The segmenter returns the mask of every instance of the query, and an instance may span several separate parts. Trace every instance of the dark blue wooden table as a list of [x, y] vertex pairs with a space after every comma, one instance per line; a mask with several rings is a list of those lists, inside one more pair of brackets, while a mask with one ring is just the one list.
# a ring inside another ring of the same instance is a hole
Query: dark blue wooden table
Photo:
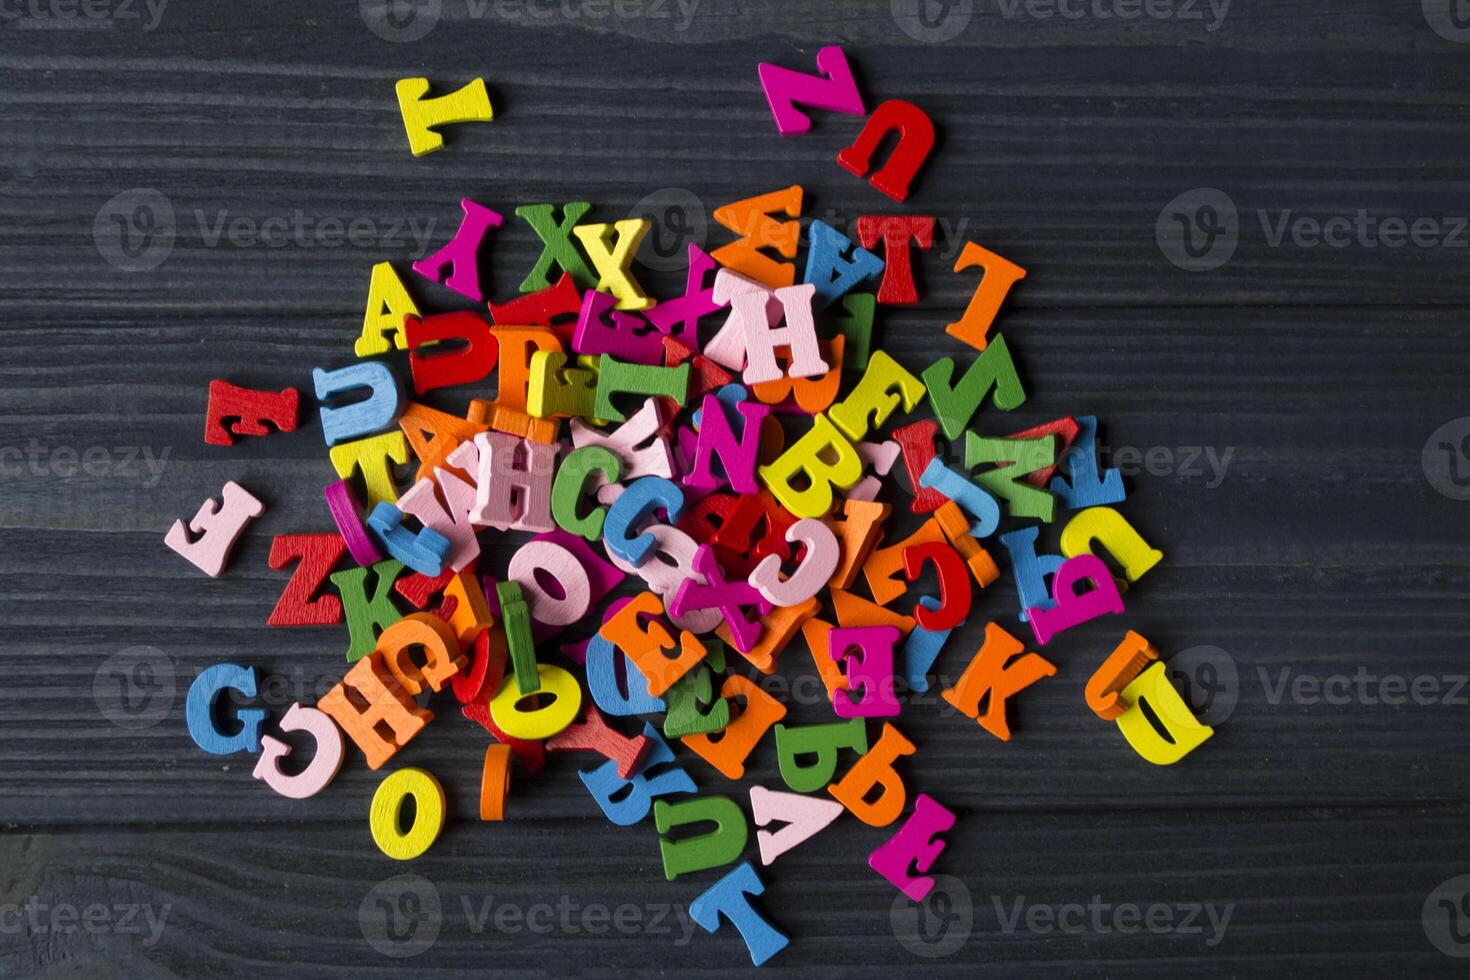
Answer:
[[[250, 778], [254, 757], [208, 757], [186, 735], [183, 697], [198, 670], [225, 660], [258, 666], [272, 711], [312, 701], [344, 671], [345, 629], [267, 630], [285, 576], [266, 566], [271, 535], [330, 529], [320, 490], [333, 477], [316, 425], [223, 450], [200, 440], [209, 379], [310, 390], [310, 367], [350, 361], [373, 263], [407, 264], [452, 234], [463, 195], [497, 207], [587, 199], [600, 221], [648, 211], [660, 220], [639, 274], [657, 295], [682, 287], [681, 246], [728, 241], [709, 213], [730, 200], [801, 182], [812, 216], [849, 231], [860, 214], [906, 211], [939, 218], [935, 249], [919, 257], [920, 305], [880, 311], [876, 342], [914, 370], [966, 350], [943, 334], [975, 284], [949, 268], [970, 239], [1027, 268], [1000, 321], [1030, 394], [1021, 410], [983, 422], [996, 435], [1071, 413], [1099, 416], [1103, 459], [1127, 475], [1126, 513], [1167, 558], [1128, 595], [1128, 624], [1189, 665], [1190, 696], [1220, 724], [1214, 738], [1177, 767], [1150, 767], [1083, 704], [1085, 680], [1122, 632], [1115, 621], [1082, 626], [1046, 650], [1061, 672], [1019, 698], [1011, 743], [1000, 743], [931, 694], [907, 706], [899, 724], [919, 747], [904, 776], [957, 811], [937, 899], [916, 912], [864, 860], [888, 834], [847, 818], [767, 870], [762, 909], [793, 938], [770, 969], [825, 975], [955, 974], [1177, 976], [1450, 974], [1470, 952], [1470, 744], [1466, 601], [1470, 520], [1469, 277], [1470, 23], [1445, 1], [1055, 0], [716, 3], [711, 0], [432, 0], [383, 12], [379, 0], [316, 3], [0, 0], [0, 822], [0, 975], [61, 977], [600, 975], [628, 971], [688, 976], [749, 968], [741, 941], [692, 928], [686, 906], [716, 875], [665, 883], [652, 827], [613, 828], [595, 808], [567, 757], [516, 781], [505, 823], [476, 820], [483, 733], [443, 703], [439, 719], [394, 762], [434, 771], [447, 790], [451, 821], [428, 855], [402, 866], [381, 856], [367, 831], [368, 802], [381, 777], [353, 756], [323, 796], [295, 804]], [[939, 122], [940, 147], [902, 210], [832, 163], [862, 121], [820, 113], [811, 135], [779, 138], [755, 77], [759, 60], [807, 69], [822, 44], [844, 44], [869, 100], [912, 99]], [[234, 478], [268, 503], [221, 580], [209, 580], [163, 547], [164, 529]], [[410, 157], [392, 87], [412, 74], [448, 87], [487, 77], [497, 120], [452, 130], [443, 153]], [[983, 599], [936, 669], [952, 679], [969, 660], [987, 618], [1021, 631], [1009, 577]], [[510, 297], [540, 250], [523, 223], [497, 238], [489, 264], [495, 296]], [[749, 783], [780, 786], [769, 740], [738, 788], [690, 757], [700, 787], [742, 798]], [[799, 643], [782, 676], [812, 673]], [[515, 542], [496, 541], [486, 567], [501, 568]], [[819, 721], [825, 710], [809, 696], [792, 718]], [[453, 294], [426, 289], [425, 306], [453, 308]]]

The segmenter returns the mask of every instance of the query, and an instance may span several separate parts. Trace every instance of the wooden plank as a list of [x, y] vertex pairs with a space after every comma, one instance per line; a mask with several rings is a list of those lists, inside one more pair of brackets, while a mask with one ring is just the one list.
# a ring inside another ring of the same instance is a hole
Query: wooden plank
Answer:
[[[1464, 161], [1470, 149], [1470, 63], [1415, 4], [1236, 4], [1198, 19], [1043, 16], [1041, 4], [944, 4], [927, 27], [892, 13], [906, 4], [770, 0], [734, 5], [548, 5], [448, 1], [423, 39], [393, 43], [373, 32], [358, 5], [172, 4], [71, 27], [28, 5], [0, 25], [0, 292], [8, 340], [0, 373], [0, 809], [0, 971], [8, 976], [415, 975], [734, 971], [746, 956], [732, 936], [684, 938], [679, 913], [713, 877], [663, 883], [652, 829], [608, 826], [563, 758], [514, 784], [507, 822], [490, 829], [474, 819], [483, 734], [440, 696], [438, 721], [394, 762], [436, 772], [449, 795], [450, 825], [429, 854], [403, 867], [382, 859], [367, 834], [367, 804], [380, 779], [354, 755], [320, 798], [289, 804], [249, 777], [254, 759], [203, 756], [187, 738], [181, 704], [194, 673], [224, 659], [260, 666], [274, 715], [344, 672], [345, 630], [264, 627], [286, 576], [265, 566], [271, 535], [330, 529], [320, 488], [334, 478], [309, 409], [297, 434], [211, 448], [200, 439], [208, 380], [309, 389], [310, 367], [349, 362], [373, 263], [408, 264], [452, 235], [462, 194], [497, 207], [588, 198], [599, 221], [678, 204], [665, 251], [729, 240], [708, 215], [724, 202], [800, 181], [812, 215], [847, 230], [865, 213], [932, 213], [940, 219], [936, 248], [919, 259], [920, 306], [879, 312], [879, 343], [912, 369], [962, 352], [940, 329], [963, 309], [974, 280], [948, 271], [968, 238], [1028, 268], [1001, 321], [1031, 396], [1020, 412], [979, 416], [979, 430], [998, 436], [1069, 412], [1099, 415], [1109, 459], [1135, 459], [1126, 512], [1167, 557], [1128, 597], [1129, 621], [1169, 653], [1209, 644], [1229, 653], [1239, 702], [1212, 742], [1179, 768], [1149, 768], [1083, 706], [1082, 688], [1124, 623], [1089, 624], [1046, 649], [1061, 671], [1020, 700], [1012, 744], [1000, 744], [929, 692], [899, 722], [920, 749], [903, 772], [960, 816], [937, 870], [963, 877], [975, 918], [964, 943], [941, 957], [908, 944], [889, 914], [895, 892], [862, 863], [885, 834], [842, 822], [768, 871], [764, 908], [795, 940], [775, 963], [829, 976], [993, 970], [1016, 976], [1435, 972], [1453, 965], [1428, 940], [1420, 915], [1432, 889], [1463, 870], [1470, 772], [1462, 690], [1470, 508], [1432, 486], [1420, 460], [1431, 433], [1465, 413], [1466, 309]], [[848, 46], [869, 104], [907, 97], [939, 121], [942, 145], [904, 210], [833, 165], [861, 120], [820, 114], [810, 136], [777, 137], [753, 71], [761, 59], [801, 68], [834, 39]], [[162, 546], [164, 528], [234, 478], [268, 503], [222, 581], [209, 581]], [[416, 161], [408, 153], [391, 86], [409, 72], [449, 85], [485, 73], [498, 119], [451, 132], [447, 150]], [[1222, 942], [1191, 934], [1002, 927], [1011, 910], [1083, 905], [1233, 905]], [[1156, 229], [1198, 188], [1219, 188], [1238, 212], [1238, 245], [1218, 269], [1190, 273], [1165, 256]], [[422, 876], [442, 902], [438, 937], [409, 960], [373, 945], [359, 916], [390, 903], [410, 952], [421, 939], [402, 891], [372, 889], [399, 874]], [[523, 915], [538, 904], [637, 909], [635, 926], [605, 933], [482, 926], [476, 916], [505, 904]], [[155, 267], [131, 273], [111, 230], [156, 196], [168, 201], [174, 238]], [[1294, 242], [1292, 221], [1355, 220], [1428, 221], [1424, 244]], [[512, 218], [493, 246], [487, 282], [507, 298], [540, 252], [534, 233]], [[958, 677], [988, 615], [1014, 625], [1015, 585], [1003, 578], [951, 640], [937, 671]], [[778, 686], [798, 722], [828, 717], [798, 642]], [[1381, 704], [1387, 676], [1437, 684], [1427, 703]], [[683, 286], [677, 262], [638, 271], [655, 296]], [[745, 784], [779, 785], [772, 745], [761, 745]], [[61, 906], [109, 910], [101, 929], [69, 931]], [[425, 309], [462, 308], [454, 294], [409, 279]], [[141, 646], [156, 673], [119, 672], [119, 654]], [[488, 541], [486, 567], [502, 569], [517, 540]], [[741, 793], [691, 756], [700, 787]], [[461, 411], [471, 391], [436, 402]]]

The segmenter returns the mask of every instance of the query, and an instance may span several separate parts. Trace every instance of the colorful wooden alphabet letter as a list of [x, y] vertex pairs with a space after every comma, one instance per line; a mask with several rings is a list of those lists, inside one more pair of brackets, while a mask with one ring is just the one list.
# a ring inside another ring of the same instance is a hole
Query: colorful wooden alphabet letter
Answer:
[[[433, 844], [443, 826], [447, 808], [444, 792], [437, 779], [425, 770], [410, 767], [393, 772], [383, 780], [374, 794], [370, 812], [370, 828], [374, 841], [384, 854], [396, 860], [409, 860], [422, 854]], [[407, 829], [401, 826], [402, 803], [411, 796], [415, 805], [413, 822]]]
[[394, 348], [401, 350], [407, 347], [402, 328], [405, 316], [419, 316], [418, 309], [391, 263], [381, 262], [373, 265], [361, 333], [354, 345], [354, 354], [360, 358], [383, 354]]
[[[812, 428], [772, 463], [758, 468], [760, 478], [784, 507], [798, 518], [821, 518], [831, 510], [834, 499], [834, 487], [845, 490], [857, 483], [862, 474], [862, 459], [852, 445], [824, 413], [814, 416]], [[799, 474], [805, 476], [806, 488], [798, 489], [797, 478]]]
[[442, 572], [450, 550], [450, 540], [430, 527], [423, 527], [416, 534], [403, 525], [403, 512], [393, 504], [379, 503], [369, 515], [368, 526], [392, 557], [415, 571], [425, 575], [436, 576]]
[[[561, 207], [562, 219], [558, 223], [554, 216], [556, 208], [551, 204], [526, 205], [517, 208], [514, 213], [531, 227], [543, 243], [543, 249], [534, 266], [517, 288], [524, 293], [551, 289], [548, 274], [554, 266], [570, 277], [572, 286], [590, 289], [598, 279], [571, 240], [578, 221], [591, 209], [591, 202], [568, 202]], [[497, 323], [527, 323], [532, 321], [503, 319], [497, 316]]]
[[720, 610], [729, 629], [736, 649], [742, 653], [752, 652], [764, 629], [761, 620], [749, 618], [744, 607], [756, 606], [760, 617], [769, 615], [774, 607], [757, 590], [746, 582], [727, 582], [724, 571], [718, 562], [710, 545], [700, 545], [694, 557], [694, 571], [704, 579], [704, 584], [692, 577], [683, 582], [670, 606], [671, 615], [682, 616], [688, 611], [716, 608]]
[[677, 793], [695, 793], [697, 787], [683, 768], [676, 765], [673, 752], [651, 724], [645, 724], [643, 735], [651, 744], [637, 770], [629, 777], [619, 777], [616, 762], [610, 760], [593, 770], [580, 771], [579, 777], [611, 823], [620, 826], [630, 826], [641, 821], [648, 815], [656, 798]]
[[943, 357], [931, 364], [922, 374], [935, 417], [947, 439], [954, 440], [963, 432], [986, 397], [992, 393], [995, 406], [1002, 411], [1011, 411], [1024, 403], [1026, 395], [1003, 335], [996, 335], [995, 342], [982, 351], [956, 384], [950, 385], [955, 365], [951, 358]]
[[552, 531], [556, 526], [551, 515], [551, 492], [558, 446], [515, 437], [500, 431], [477, 434], [474, 443], [479, 451], [475, 509], [470, 516], [473, 523], [502, 530], [514, 529], [538, 532]]
[[894, 305], [911, 305], [918, 303], [919, 297], [914, 281], [911, 257], [911, 245], [917, 245], [920, 250], [929, 250], [933, 244], [934, 217], [914, 215], [865, 215], [858, 218], [857, 227], [859, 238], [864, 248], [873, 249], [880, 239], [884, 244], [884, 273], [876, 298], [879, 303]]
[[363, 753], [370, 769], [377, 770], [414, 737], [433, 717], [431, 712], [418, 706], [386, 666], [380, 654], [370, 653], [355, 664], [339, 683], [322, 696], [316, 707], [330, 716]]
[[1157, 660], [1158, 653], [1145, 637], [1130, 629], [1123, 639], [1087, 682], [1085, 694], [1088, 705], [1102, 720], [1117, 720], [1130, 706], [1121, 700], [1120, 693], [1151, 663]]
[[809, 795], [769, 790], [757, 784], [749, 789], [754, 822], [758, 828], [764, 828], [777, 821], [783, 825], [776, 831], [761, 829], [756, 832], [762, 865], [769, 866], [780, 856], [824, 829], [845, 811], [839, 802]]
[[[766, 383], [783, 378], [807, 378], [826, 374], [831, 367], [821, 358], [811, 306], [816, 287], [812, 283], [775, 288], [773, 295], [783, 312], [785, 326], [774, 329], [767, 317], [767, 298], [751, 291], [732, 296], [731, 305], [741, 324], [747, 361], [742, 378], [747, 385]], [[789, 348], [791, 361], [784, 372], [776, 362], [775, 354], [778, 347]]]
[[689, 905], [689, 916], [708, 932], [717, 932], [721, 914], [736, 927], [745, 942], [753, 964], [758, 967], [789, 945], [789, 939], [758, 913], [750, 903], [749, 896], [763, 894], [764, 886], [751, 864], [746, 860], [704, 892]]
[[502, 215], [468, 198], [460, 200], [463, 217], [454, 237], [434, 254], [412, 263], [414, 271], [435, 283], [440, 283], [478, 303], [485, 301], [480, 285], [478, 258], [480, 246], [489, 230], [501, 227], [504, 219]]
[[808, 230], [810, 243], [804, 281], [816, 287], [812, 305], [814, 310], [826, 309], [853, 289], [880, 274], [884, 268], [884, 261], [865, 248], [859, 247], [845, 235], [820, 220], [813, 220]]
[[713, 218], [740, 238], [716, 250], [710, 255], [725, 268], [773, 289], [794, 284], [796, 270], [793, 262], [780, 263], [760, 250], [772, 248], [789, 260], [797, 255], [801, 230], [800, 221], [780, 222], [769, 216], [776, 211], [794, 219], [801, 215], [803, 190], [799, 184], [728, 204], [714, 210]]
[[967, 242], [953, 268], [956, 273], [978, 266], [982, 268], [982, 277], [962, 318], [945, 326], [946, 333], [983, 352], [987, 344], [987, 335], [1000, 307], [1014, 284], [1025, 277], [1027, 270], [972, 242]]
[[915, 607], [913, 613], [918, 627], [934, 632], [946, 631], [961, 625], [968, 616], [971, 606], [972, 588], [967, 565], [956, 550], [947, 543], [930, 541], [904, 548], [902, 554], [905, 576], [910, 583], [918, 579], [925, 563], [933, 564], [938, 576], [940, 591], [940, 606], [932, 610], [922, 604]]
[[235, 543], [250, 521], [264, 512], [264, 505], [240, 485], [231, 481], [223, 486], [219, 503], [213, 498], [206, 499], [189, 522], [177, 518], [164, 538], [167, 546], [212, 577], [218, 577], [226, 564]]
[[[1146, 760], [1156, 765], [1172, 765], [1190, 753], [1213, 734], [1212, 728], [1199, 722], [1192, 714], [1187, 704], [1170, 682], [1164, 664], [1155, 662], [1123, 689], [1122, 700], [1131, 705], [1115, 722], [1134, 750]], [[1144, 704], [1158, 721], [1156, 725], [1144, 710]]]
[[745, 762], [768, 730], [786, 715], [786, 706], [752, 680], [739, 674], [731, 674], [725, 678], [720, 694], [721, 699], [729, 703], [739, 700], [745, 706], [722, 731], [694, 733], [683, 738], [684, 744], [728, 778], [734, 780], [742, 779], [745, 772]]
[[830, 655], [834, 662], [845, 665], [846, 688], [832, 693], [833, 712], [840, 718], [895, 717], [901, 712], [895, 693], [894, 648], [902, 633], [894, 626], [870, 626], [854, 628], [835, 628], [829, 633]]
[[792, 525], [785, 533], [785, 540], [790, 544], [801, 543], [805, 551], [804, 557], [793, 574], [782, 582], [780, 578], [781, 557], [775, 553], [764, 556], [748, 577], [749, 584], [755, 587], [766, 600], [777, 607], [793, 607], [805, 602], [814, 596], [825, 586], [836, 570], [840, 551], [836, 536], [830, 527], [815, 518], [805, 518]]
[[1076, 438], [1061, 460], [1061, 465], [1067, 476], [1057, 475], [1052, 478], [1049, 489], [1060, 498], [1064, 506], [1071, 509], [1079, 509], [1121, 502], [1127, 495], [1120, 472], [1115, 467], [1100, 471], [1097, 458], [1097, 420], [1095, 416], [1075, 416], [1078, 429]]
[[[428, 317], [407, 316], [404, 320], [404, 334], [410, 351], [409, 360], [414, 391], [421, 394], [437, 388], [476, 383], [489, 375], [496, 365], [498, 354], [498, 344], [487, 321], [477, 312], [463, 311], [433, 315]], [[464, 345], [445, 354], [447, 348], [428, 345], [444, 341], [462, 341]]]
[[[399, 416], [403, 401], [399, 382], [389, 366], [383, 362], [364, 361], [328, 372], [319, 367], [312, 370], [316, 398], [321, 403], [320, 414], [324, 437], [328, 446], [367, 436], [389, 427]], [[333, 396], [358, 388], [369, 389], [368, 397], [349, 405], [333, 407], [325, 403]]]
[[295, 559], [300, 559], [296, 569], [267, 620], [267, 626], [310, 626], [335, 624], [342, 619], [342, 606], [338, 597], [316, 594], [346, 550], [346, 544], [339, 535], [324, 534], [277, 535], [273, 540], [267, 561], [272, 569], [283, 570]]
[[267, 715], [264, 708], [239, 709], [234, 713], [241, 729], [232, 735], [223, 734], [216, 725], [214, 717], [215, 704], [222, 692], [228, 689], [234, 690], [247, 697], [255, 697], [257, 693], [255, 669], [221, 662], [201, 672], [191, 685], [187, 697], [185, 715], [189, 733], [199, 747], [210, 754], [225, 755], [243, 751], [256, 752], [259, 747], [259, 730]]
[[758, 64], [758, 75], [778, 131], [783, 136], [801, 135], [811, 130], [811, 118], [795, 106], [799, 104], [848, 115], [864, 115], [866, 110], [843, 49], [835, 44], [818, 49], [815, 61], [821, 76], [799, 72], [768, 63]]
[[[660, 835], [659, 848], [667, 881], [675, 880], [678, 876], [722, 866], [736, 859], [743, 849], [748, 837], [748, 827], [744, 813], [735, 801], [725, 796], [703, 796], [675, 803], [658, 800], [653, 805], [655, 825]], [[674, 828], [705, 821], [712, 822], [715, 828], [704, 834], [674, 840], [667, 836]]]
[[860, 753], [868, 752], [868, 742], [864, 719], [854, 718], [849, 721], [792, 727], [777, 724], [774, 729], [780, 774], [788, 789], [797, 793], [812, 793], [827, 787], [835, 775], [840, 749], [848, 749]]
[[305, 732], [315, 741], [314, 755], [310, 763], [296, 775], [288, 775], [281, 769], [280, 762], [294, 752], [289, 745], [269, 735], [261, 736], [261, 754], [251, 775], [264, 782], [280, 795], [293, 799], [306, 799], [318, 793], [336, 777], [343, 759], [343, 744], [341, 732], [329, 716], [318, 710], [293, 703], [279, 723], [282, 732]]
[[[891, 724], [885, 721], [879, 739], [838, 782], [828, 787], [828, 791], [862, 822], [873, 827], [887, 826], [900, 816], [906, 800], [906, 788], [894, 765], [899, 757], [915, 754], [917, 748]], [[874, 789], [882, 790], [875, 797]]]
[[828, 413], [832, 421], [849, 439], [856, 441], [864, 439], [872, 429], [882, 426], [901, 403], [904, 412], [911, 412], [925, 395], [925, 385], [885, 352], [880, 350], [872, 355], [862, 378], [843, 401], [833, 406]]
[[1163, 552], [1151, 547], [1148, 543], [1117, 510], [1110, 507], [1093, 507], [1076, 514], [1064, 527], [1060, 536], [1060, 547], [1064, 556], [1071, 558], [1083, 554], [1094, 554], [1098, 545], [1121, 566], [1127, 582], [1136, 582], [1163, 558]]
[[484, 78], [476, 78], [456, 91], [433, 99], [425, 98], [431, 89], [428, 78], [404, 78], [395, 83], [395, 92], [412, 153], [416, 158], [440, 149], [444, 146], [443, 136], [433, 130], [441, 126], [470, 122], [488, 122], [493, 120], [493, 112]]
[[[1089, 553], [1065, 560], [1055, 573], [1052, 590], [1053, 608], [1047, 609], [1033, 608], [1027, 611], [1038, 644], [1045, 645], [1057, 633], [1108, 613], [1119, 614], [1124, 613], [1124, 606], [1113, 578], [1102, 560]], [[1079, 593], [1078, 586], [1085, 582], [1091, 587]]]
[[272, 432], [263, 423], [270, 422], [276, 431], [287, 432], [296, 430], [299, 404], [299, 390], [289, 387], [276, 392], [255, 390], [236, 386], [222, 379], [214, 379], [209, 386], [204, 442], [208, 444], [229, 446], [235, 444], [234, 436], [264, 436]]
[[[1043, 678], [1053, 676], [1057, 668], [1038, 654], [1025, 652], [1022, 644], [993, 621], [986, 626], [984, 642], [956, 685], [943, 691], [941, 697], [1001, 740], [1009, 741], [1011, 735], [1006, 712], [1007, 699]], [[983, 715], [979, 707], [982, 700], [987, 701]]]
[[597, 289], [612, 293], [617, 299], [617, 310], [641, 310], [654, 306], [654, 301], [646, 295], [632, 274], [631, 267], [640, 243], [652, 227], [648, 218], [631, 218], [612, 223], [576, 226], [573, 230], [598, 273]]
[[[771, 411], [769, 406], [740, 400], [734, 407], [742, 423], [738, 439], [719, 399], [715, 394], [706, 394], [703, 399], [699, 429], [694, 458], [682, 481], [684, 485], [706, 490], [716, 490], [726, 481], [737, 494], [755, 494], [760, 490], [755, 475], [763, 423]], [[715, 458], [719, 459], [725, 480], [716, 475], [712, 469]]]
[[[572, 724], [580, 712], [582, 701], [582, 688], [576, 677], [562, 668], [549, 664], [537, 664], [540, 686], [530, 694], [523, 694], [514, 676], [505, 676], [498, 691], [490, 700], [491, 717], [497, 725], [513, 738], [540, 741], [554, 736]], [[523, 707], [523, 702], [535, 702], [533, 706]]]
[[925, 112], [914, 104], [900, 100], [888, 100], [877, 107], [854, 143], [837, 154], [837, 163], [860, 179], [868, 174], [873, 156], [886, 137], [892, 133], [898, 133], [898, 141], [887, 161], [868, 181], [873, 187], [898, 202], [906, 200], [913, 180], [934, 146], [935, 132], [933, 122]]
[[914, 811], [893, 838], [872, 852], [868, 860], [869, 866], [886, 878], [914, 902], [922, 902], [936, 884], [933, 877], [910, 874], [910, 867], [915, 866], [919, 872], [927, 872], [946, 847], [946, 842], [936, 839], [938, 835], [952, 829], [955, 823], [955, 815], [928, 795], [920, 793], [916, 798]]

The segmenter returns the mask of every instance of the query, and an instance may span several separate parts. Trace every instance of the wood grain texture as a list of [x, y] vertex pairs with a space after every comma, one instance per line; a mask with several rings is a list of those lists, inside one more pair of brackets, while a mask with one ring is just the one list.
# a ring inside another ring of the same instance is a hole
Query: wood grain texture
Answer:
[[[517, 769], [503, 824], [476, 819], [484, 733], [438, 696], [436, 722], [392, 762], [437, 774], [451, 814], [441, 839], [417, 862], [391, 863], [371, 843], [367, 807], [379, 780], [352, 749], [337, 781], [312, 801], [286, 801], [249, 777], [254, 757], [211, 758], [188, 740], [182, 701], [195, 672], [224, 660], [257, 665], [272, 713], [313, 700], [345, 670], [346, 629], [269, 630], [263, 624], [287, 579], [265, 563], [272, 535], [330, 530], [320, 488], [334, 479], [311, 408], [297, 433], [216, 448], [201, 441], [208, 380], [307, 389], [311, 366], [349, 363], [373, 263], [406, 265], [452, 235], [464, 195], [510, 215], [517, 204], [593, 200], [592, 221], [621, 219], [642, 199], [686, 204], [687, 235], [659, 227], [665, 248], [728, 240], [707, 213], [731, 200], [800, 181], [812, 215], [849, 230], [862, 213], [930, 213], [941, 219], [935, 250], [918, 259], [919, 307], [880, 310], [877, 343], [913, 370], [962, 351], [941, 329], [963, 309], [974, 280], [948, 271], [967, 238], [1028, 268], [1001, 321], [1030, 395], [1021, 411], [981, 413], [978, 428], [998, 436], [1068, 413], [1097, 414], [1108, 450], [1141, 449], [1124, 512], [1167, 557], [1127, 598], [1128, 620], [1166, 655], [1205, 644], [1227, 650], [1238, 672], [1238, 705], [1212, 741], [1177, 768], [1149, 768], [1084, 707], [1085, 679], [1122, 633], [1124, 620], [1082, 627], [1046, 648], [1061, 673], [1022, 695], [1005, 745], [928, 693], [907, 706], [898, 725], [920, 748], [903, 773], [959, 816], [936, 870], [962, 878], [974, 919], [959, 949], [928, 958], [902, 943], [894, 889], [864, 864], [886, 836], [846, 817], [766, 871], [762, 907], [794, 940], [769, 968], [823, 977], [992, 972], [1005, 976], [1447, 974], [1459, 964], [1430, 945], [1420, 915], [1434, 887], [1470, 870], [1470, 691], [1429, 704], [1301, 703], [1288, 692], [1296, 676], [1464, 677], [1470, 505], [1435, 490], [1420, 459], [1430, 433], [1465, 414], [1467, 245], [1272, 245], [1282, 216], [1434, 218], [1446, 235], [1469, 213], [1470, 49], [1437, 35], [1418, 2], [1234, 2], [1222, 20], [1038, 17], [1008, 2], [934, 4], [969, 19], [953, 38], [928, 44], [902, 29], [910, 2], [700, 1], [687, 21], [677, 4], [442, 2], [439, 24], [415, 41], [384, 41], [357, 3], [172, 3], [157, 18], [137, 3], [95, 23], [0, 7], [0, 550], [0, 975], [63, 977], [727, 974], [749, 964], [738, 938], [687, 933], [687, 906], [717, 875], [664, 883], [651, 822], [623, 830], [606, 823], [574, 774], [585, 756], [555, 756], [537, 777]], [[762, 59], [803, 68], [830, 42], [846, 44], [870, 109], [885, 97], [915, 100], [940, 123], [940, 148], [901, 210], [832, 163], [862, 120], [818, 113], [810, 135], [778, 138], [754, 74]], [[1014, 904], [1056, 906], [1098, 902], [1233, 907], [1221, 942], [1201, 934], [1003, 928]], [[233, 478], [267, 503], [221, 580], [209, 580], [162, 547], [163, 530]], [[1221, 268], [1189, 273], [1166, 260], [1154, 236], [1161, 210], [1184, 191], [1218, 187], [1239, 209], [1239, 245]], [[444, 89], [487, 76], [496, 122], [450, 129], [445, 151], [412, 159], [392, 95], [396, 78], [422, 74]], [[131, 214], [141, 188], [159, 192], [173, 211], [174, 242], [154, 269], [118, 269], [108, 230]], [[949, 643], [936, 671], [957, 678], [992, 615], [1016, 630], [1014, 583], [1005, 575]], [[540, 250], [529, 227], [509, 219], [486, 269], [494, 296], [510, 297]], [[799, 639], [772, 681], [799, 723], [831, 717]], [[738, 788], [681, 750], [700, 788], [744, 798], [749, 783], [782, 788], [768, 737]], [[310, 233], [276, 248], [228, 231], [298, 216]], [[638, 271], [655, 296], [683, 286], [678, 263]], [[425, 309], [458, 308], [453, 293], [407, 279]], [[590, 935], [581, 916], [622, 906], [625, 926]], [[484, 568], [502, 569], [521, 536], [489, 539]], [[107, 908], [91, 930], [61, 909]], [[359, 243], [332, 243], [353, 220], [365, 221]], [[960, 925], [964, 902], [929, 923]], [[468, 389], [435, 401], [463, 410]]]

